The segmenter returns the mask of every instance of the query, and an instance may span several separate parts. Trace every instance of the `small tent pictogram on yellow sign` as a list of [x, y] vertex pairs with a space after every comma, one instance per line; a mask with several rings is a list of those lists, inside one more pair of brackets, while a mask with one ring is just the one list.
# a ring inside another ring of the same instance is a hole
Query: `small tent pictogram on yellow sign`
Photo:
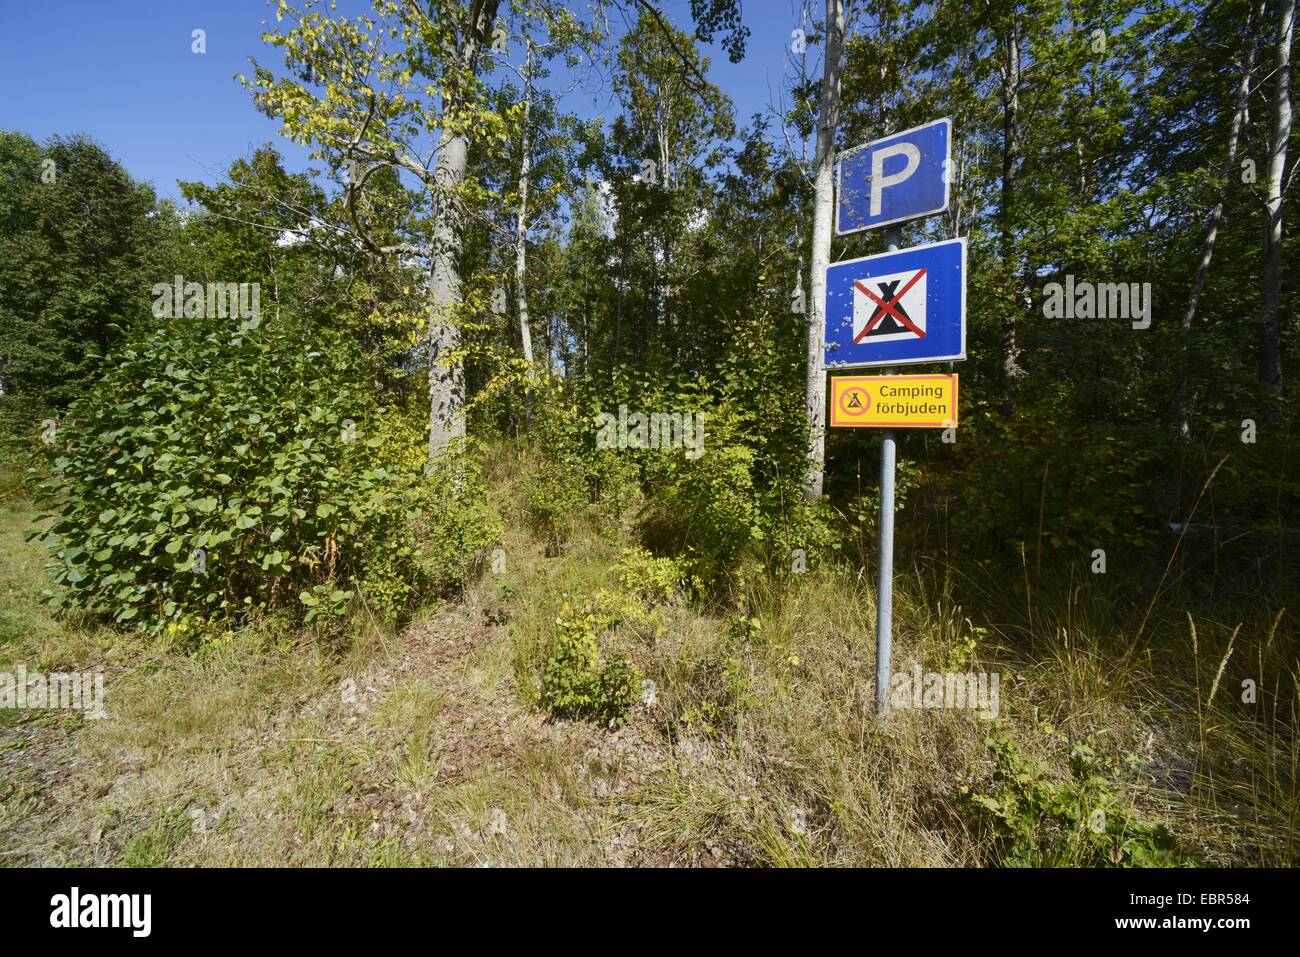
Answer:
[[831, 427], [880, 427], [947, 428], [957, 425], [957, 375], [934, 375], [844, 376], [832, 377]]

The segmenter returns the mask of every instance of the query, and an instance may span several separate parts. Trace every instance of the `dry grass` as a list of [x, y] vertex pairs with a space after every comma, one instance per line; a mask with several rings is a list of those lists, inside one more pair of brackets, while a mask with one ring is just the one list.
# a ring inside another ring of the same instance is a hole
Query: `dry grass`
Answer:
[[[130, 635], [54, 619], [38, 606], [39, 551], [21, 540], [24, 506], [11, 500], [0, 518], [0, 668], [104, 669], [108, 721], [90, 721], [60, 712], [0, 712], [0, 864], [197, 865], [983, 865], [1002, 861], [1007, 837], [975, 810], [970, 794], [990, 793], [997, 762], [985, 739], [1002, 734], [1055, 781], [1069, 780], [1072, 748], [1085, 743], [1103, 754], [1108, 780], [1132, 815], [1171, 824], [1185, 862], [1294, 864], [1297, 674], [1293, 633], [1269, 608], [1237, 623], [1198, 619], [1193, 647], [1186, 618], [1160, 611], [1135, 648], [1106, 598], [1087, 587], [1031, 584], [1032, 613], [1008, 605], [955, 569], [927, 567], [901, 573], [896, 590], [895, 671], [995, 671], [1002, 676], [999, 716], [991, 721], [959, 709], [901, 710], [882, 724], [873, 712], [874, 608], [870, 583], [833, 569], [751, 580], [729, 615], [707, 614], [679, 596], [656, 606], [617, 635], [658, 694], [615, 733], [581, 722], [553, 722], [535, 708], [536, 684], [563, 601], [616, 586], [615, 564], [631, 538], [627, 525], [592, 517], [556, 556], [526, 531], [515, 510], [527, 471], [496, 459], [493, 492], [506, 521], [506, 572], [486, 575], [461, 601], [423, 613], [400, 637], [361, 622], [345, 641], [254, 629], [190, 652], [151, 646]], [[1256, 705], [1239, 701], [1246, 678], [1257, 680]]]

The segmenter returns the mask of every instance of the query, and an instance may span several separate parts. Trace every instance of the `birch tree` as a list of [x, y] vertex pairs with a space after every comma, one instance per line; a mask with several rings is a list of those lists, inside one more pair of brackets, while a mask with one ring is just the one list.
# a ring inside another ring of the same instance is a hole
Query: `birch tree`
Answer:
[[[277, 24], [288, 20], [291, 26], [264, 34], [263, 39], [283, 53], [286, 74], [279, 76], [254, 61], [255, 76], [248, 82], [260, 110], [280, 119], [285, 136], [312, 147], [312, 155], [329, 163], [345, 181], [346, 223], [332, 224], [372, 254], [419, 258], [428, 264], [427, 352], [429, 407], [429, 456], [431, 461], [465, 433], [464, 384], [457, 319], [462, 297], [460, 258], [467, 209], [479, 198], [466, 178], [470, 131], [484, 143], [501, 142], [505, 135], [502, 118], [483, 106], [478, 70], [482, 51], [491, 43], [499, 0], [428, 0], [427, 6], [412, 0], [373, 0], [373, 10], [353, 18], [339, 17], [317, 0], [309, 0], [299, 9], [282, 0], [276, 11]], [[370, 214], [366, 185], [380, 170], [394, 170], [413, 186], [410, 205], [400, 226]]]
[[[1017, 179], [1020, 163], [1021, 132], [1020, 93], [1022, 70], [1021, 21], [1017, 5], [1013, 3], [999, 27], [997, 44], [1001, 84], [1002, 126], [1001, 186], [998, 216], [999, 251], [1003, 270], [1009, 283], [1015, 283], [1016, 263], [1014, 219]], [[1014, 413], [1017, 384], [1021, 374], [1015, 314], [1009, 303], [1002, 316], [1000, 334], [1003, 387], [1002, 410], [1007, 415]]]
[[1262, 14], [1263, 0], [1256, 0], [1249, 9], [1240, 63], [1240, 70], [1227, 143], [1227, 148], [1219, 185], [1217, 201], [1210, 214], [1206, 228], [1205, 236], [1180, 328], [1181, 375], [1178, 387], [1178, 428], [1181, 436], [1186, 437], [1190, 434], [1188, 402], [1188, 341], [1214, 253], [1215, 246], [1225, 207], [1229, 178], [1235, 174], [1241, 132], [1247, 115], [1259, 24]]
[[814, 163], [814, 207], [810, 285], [811, 299], [807, 332], [806, 409], [809, 440], [805, 493], [809, 499], [822, 496], [824, 474], [826, 386], [823, 353], [825, 315], [826, 271], [829, 264], [832, 237], [835, 139], [840, 107], [842, 69], [846, 29], [846, 0], [826, 0], [825, 50]]
[[[1291, 53], [1295, 15], [1295, 0], [1282, 0], [1278, 5], [1279, 12], [1276, 38], [1272, 119], [1267, 174], [1268, 192], [1264, 268], [1261, 283], [1261, 307], [1259, 339], [1259, 381], [1271, 396], [1280, 398], [1282, 387], [1280, 315], [1284, 176], [1292, 124], [1291, 85]], [[1281, 418], [1281, 409], [1275, 400], [1266, 411], [1265, 420], [1276, 424]]]
[[[523, 358], [532, 376], [534, 359], [528, 309], [526, 256], [527, 252], [527, 216], [531, 153], [530, 132], [533, 72], [533, 49], [531, 40], [525, 38], [525, 59], [523, 75], [523, 112], [520, 135], [521, 153], [519, 184], [519, 204], [517, 224], [515, 258], [515, 271], [517, 302]], [[526, 399], [526, 425], [531, 429], [532, 405], [532, 389], [530, 385]]]

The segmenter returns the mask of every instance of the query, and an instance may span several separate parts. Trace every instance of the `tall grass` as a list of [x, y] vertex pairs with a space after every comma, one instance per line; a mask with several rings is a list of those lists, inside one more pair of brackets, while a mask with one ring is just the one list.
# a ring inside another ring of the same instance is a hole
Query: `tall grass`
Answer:
[[[1292, 864], [1295, 821], [1295, 636], [1274, 608], [1262, 633], [1257, 622], [1210, 629], [1214, 640], [1187, 648], [1187, 613], [1200, 607], [1165, 574], [1146, 595], [1130, 576], [1088, 574], [1044, 562], [1034, 546], [1022, 551], [1018, 576], [982, 562], [919, 561], [896, 575], [894, 670], [997, 672], [1002, 676], [1001, 712], [993, 722], [956, 709], [902, 710], [882, 723], [873, 712], [875, 597], [865, 562], [798, 573], [747, 570], [733, 580], [729, 602], [671, 602], [659, 638], [636, 647], [636, 663], [658, 688], [658, 704], [648, 717], [673, 757], [669, 772], [640, 794], [637, 810], [649, 839], [696, 855], [716, 846], [751, 864], [991, 865], [1025, 859], [1009, 831], [1019, 819], [981, 814], [978, 796], [993, 794], [1009, 752], [1043, 772], [1041, 792], [1101, 801], [1124, 819], [1124, 841], [1166, 822], [1175, 835], [1172, 854], [1133, 858], [1119, 854], [1112, 834], [1093, 840], [1082, 823], [1024, 804], [1014, 810], [1035, 827], [1029, 859], [1056, 864], [1143, 861]], [[636, 536], [590, 525], [578, 529], [564, 557], [542, 560], [537, 579], [522, 584], [513, 629], [518, 674], [526, 681], [545, 642], [555, 582], [570, 590], [605, 586], [612, 537], [631, 545]], [[1247, 660], [1259, 675], [1257, 705], [1245, 708], [1238, 693]], [[1011, 742], [1008, 753], [991, 746], [994, 739]]]
[[[72, 787], [55, 788], [39, 774], [17, 775], [0, 795], [0, 830], [27, 855], [95, 863], [596, 864], [630, 861], [775, 865], [955, 865], [1147, 863], [1294, 865], [1297, 812], [1297, 634], [1285, 602], [1265, 590], [1240, 598], [1190, 589], [1180, 574], [1153, 580], [1158, 600], [1130, 577], [1073, 571], [1025, 555], [1014, 571], [968, 560], [903, 560], [895, 582], [894, 671], [998, 673], [1002, 696], [995, 720], [956, 708], [899, 709], [883, 723], [874, 712], [874, 578], [863, 561], [814, 565], [805, 573], [748, 563], [721, 592], [697, 597], [684, 588], [620, 625], [616, 637], [655, 691], [617, 733], [579, 721], [549, 721], [536, 693], [563, 605], [599, 590], [625, 590], [617, 567], [624, 548], [637, 544], [634, 504], [621, 522], [594, 507], [571, 515], [561, 541], [531, 528], [526, 514], [536, 458], [503, 443], [486, 460], [494, 504], [505, 518], [502, 571], [486, 571], [434, 632], [427, 613], [400, 637], [366, 626], [364, 613], [343, 638], [264, 628], [196, 649], [167, 649], [80, 622], [54, 619], [34, 601], [41, 587], [38, 548], [22, 544], [23, 504], [11, 500], [0, 524], [0, 663], [23, 661], [45, 667], [107, 664], [109, 721], [86, 725], [31, 761], [77, 759]], [[1174, 834], [1169, 856], [1134, 856], [1121, 847], [1154, 840], [1156, 821]], [[474, 653], [443, 669], [439, 656], [476, 634]], [[357, 677], [362, 706], [341, 699], [340, 681]], [[597, 778], [626, 779], [616, 796], [593, 787]], [[1095, 809], [1111, 818], [1100, 834], [1088, 819]]]

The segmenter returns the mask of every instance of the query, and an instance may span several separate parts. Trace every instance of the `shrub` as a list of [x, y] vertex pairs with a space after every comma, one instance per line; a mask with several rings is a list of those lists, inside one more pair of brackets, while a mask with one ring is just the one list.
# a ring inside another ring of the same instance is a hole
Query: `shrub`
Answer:
[[603, 521], [621, 524], [629, 508], [641, 498], [638, 455], [634, 450], [597, 448], [596, 440], [599, 422], [597, 410], [586, 413], [583, 399], [564, 395], [553, 385], [537, 390], [534, 426], [529, 442], [535, 466], [524, 484], [524, 512], [529, 526], [545, 540], [552, 554], [571, 537], [579, 521], [593, 515]]
[[42, 447], [42, 439], [50, 434], [49, 426], [57, 420], [37, 414], [35, 404], [13, 395], [0, 395], [0, 503], [25, 494], [24, 469]]
[[[386, 615], [393, 615], [427, 589], [457, 580], [485, 533], [482, 511], [450, 504], [470, 493], [445, 473], [424, 477], [420, 434], [374, 400], [370, 365], [355, 347], [280, 319], [238, 331], [221, 322], [177, 320], [125, 346], [93, 392], [74, 403], [59, 429], [47, 480], [39, 485], [39, 500], [53, 515], [46, 536], [51, 577], [62, 589], [50, 600], [85, 607], [156, 632], [185, 619], [239, 621], [275, 610], [310, 619], [340, 614], [363, 585], [382, 586], [372, 598]], [[445, 541], [440, 565], [423, 564], [414, 522], [437, 505]]]
[[639, 468], [634, 458], [624, 450], [612, 449], [596, 449], [587, 454], [587, 482], [593, 503], [598, 506], [606, 520], [621, 524], [627, 510], [641, 497], [639, 478]]
[[684, 576], [678, 562], [669, 557], [656, 557], [641, 547], [632, 547], [624, 550], [617, 565], [618, 578], [621, 589], [630, 595], [654, 603], [668, 600], [681, 586]]
[[654, 491], [643, 516], [644, 538], [658, 550], [681, 555], [693, 577], [710, 586], [735, 571], [740, 559], [762, 534], [751, 474], [755, 454], [746, 445], [715, 443], [711, 435], [708, 450], [697, 460], [688, 460], [678, 451], [660, 453], [655, 470]]
[[[735, 401], [699, 395], [673, 400], [669, 407], [704, 409], [705, 441], [699, 458], [686, 457], [679, 449], [648, 453], [650, 501], [641, 513], [643, 537], [657, 552], [680, 555], [695, 587], [716, 590], [726, 579], [738, 577], [745, 562], [761, 560], [774, 570], [806, 570], [831, 548], [834, 540], [829, 503], [805, 501], [801, 481], [802, 454], [792, 461], [771, 448], [757, 425], [749, 421]], [[800, 549], [797, 563], [794, 549]]]
[[1175, 864], [1173, 836], [1162, 823], [1145, 821], [1136, 815], [1098, 769], [1093, 749], [1085, 743], [1075, 743], [1070, 753], [1070, 776], [1064, 780], [1053, 780], [1042, 763], [1021, 754], [1014, 742], [1003, 734], [985, 741], [996, 759], [992, 794], [966, 789], [967, 797], [992, 826], [1003, 863], [1015, 866], [1154, 866]]
[[576, 524], [588, 506], [588, 493], [580, 470], [571, 462], [546, 456], [537, 463], [536, 469], [526, 482], [524, 490], [524, 505], [529, 526], [545, 542], [549, 554], [556, 554], [562, 545], [571, 538]]
[[952, 511], [952, 534], [959, 544], [986, 554], [994, 543], [1033, 543], [1047, 551], [1070, 555], [1091, 549], [1098, 540], [1117, 541], [1137, 549], [1151, 548], [1160, 529], [1155, 510], [1159, 498], [1158, 435], [1145, 427], [1117, 431], [1113, 426], [1079, 422], [1063, 423], [1047, 410], [1026, 410], [1012, 422], [970, 427], [957, 449], [958, 462], [950, 494], [962, 501], [962, 508]]
[[580, 430], [580, 421], [575, 409], [559, 396], [546, 394], [544, 407], [539, 408], [535, 417], [535, 430], [529, 442], [537, 451], [534, 470], [524, 483], [524, 510], [529, 526], [545, 541], [550, 552], [555, 553], [572, 535], [575, 525], [586, 510], [590, 502]]
[[[463, 587], [472, 576], [486, 547], [501, 538], [502, 530], [501, 519], [488, 502], [486, 488], [477, 477], [476, 458], [447, 457], [430, 467], [426, 466], [426, 439], [421, 431], [409, 469], [409, 474], [419, 474], [421, 486], [414, 536], [419, 545], [419, 556], [436, 590], [445, 592]], [[398, 560], [396, 553], [384, 556], [385, 562]]]
[[541, 682], [540, 705], [555, 716], [594, 719], [611, 728], [621, 725], [640, 693], [641, 677], [637, 669], [627, 662], [621, 651], [601, 639], [619, 620], [619, 614], [611, 608], [604, 596], [599, 594], [579, 608], [567, 603], [558, 619], [553, 651], [544, 668]]
[[834, 513], [827, 497], [811, 501], [803, 499], [801, 486], [793, 481], [760, 497], [760, 523], [771, 570], [781, 572], [806, 571], [815, 567], [820, 559], [840, 547], [832, 520]]

